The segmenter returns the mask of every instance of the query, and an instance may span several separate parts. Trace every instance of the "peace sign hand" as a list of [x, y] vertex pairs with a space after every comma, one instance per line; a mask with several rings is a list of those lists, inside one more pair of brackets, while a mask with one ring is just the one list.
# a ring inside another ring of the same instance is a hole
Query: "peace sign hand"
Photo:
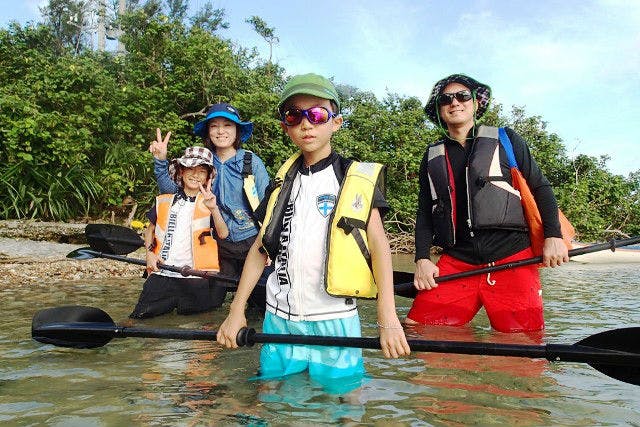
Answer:
[[203, 196], [203, 203], [212, 213], [218, 209], [216, 196], [212, 193], [211, 188], [211, 178], [209, 178], [203, 188], [203, 184], [199, 184], [200, 190]]
[[156, 140], [150, 143], [149, 150], [157, 160], [167, 160], [167, 148], [169, 140], [171, 135], [171, 130], [166, 134], [164, 138], [162, 138], [161, 130], [158, 127], [156, 130]]

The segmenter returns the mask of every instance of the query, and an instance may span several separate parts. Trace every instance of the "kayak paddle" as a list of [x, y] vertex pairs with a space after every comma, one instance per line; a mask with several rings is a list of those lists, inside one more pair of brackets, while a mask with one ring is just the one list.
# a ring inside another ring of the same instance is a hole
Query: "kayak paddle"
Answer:
[[[71, 259], [82, 260], [97, 258], [103, 258], [110, 259], [143, 266], [146, 266], [146, 260], [107, 253], [99, 252], [89, 248], [79, 248], [69, 253], [66, 257]], [[212, 278], [218, 281], [226, 282], [234, 284], [233, 289], [237, 288], [238, 278], [222, 275], [216, 272], [210, 271], [197, 270], [187, 266], [180, 267], [166, 264], [160, 263], [158, 268], [179, 273], [186, 277], [187, 276], [195, 276], [205, 278]]]
[[[114, 258], [108, 255], [120, 255], [132, 252], [143, 246], [144, 242], [133, 229], [111, 224], [88, 224], [85, 230], [85, 234], [92, 250], [101, 254], [96, 256], [120, 260], [127, 262], [127, 258]], [[436, 283], [440, 283], [466, 277], [541, 263], [542, 255], [513, 262], [475, 269], [463, 272], [442, 276], [435, 278]], [[617, 240], [613, 239], [608, 242], [570, 250], [568, 255], [571, 257], [609, 249], [614, 252], [616, 248], [640, 243], [640, 236]], [[413, 298], [418, 294], [413, 283], [413, 273], [394, 270], [394, 293], [402, 297]], [[195, 275], [198, 270], [192, 270], [190, 274]], [[67, 256], [73, 258], [74, 251]]]
[[[435, 282], [440, 283], [456, 279], [503, 270], [515, 268], [529, 265], [542, 263], [543, 257], [538, 256], [517, 261], [486, 267], [480, 268], [458, 273], [436, 277]], [[616, 248], [640, 243], [640, 236], [617, 240], [613, 239], [605, 243], [596, 244], [567, 251], [570, 257], [609, 249], [614, 252]], [[412, 298], [415, 298], [417, 291], [414, 286], [413, 281], [413, 273], [399, 272], [394, 272], [394, 289], [396, 294]], [[404, 281], [404, 283], [396, 283]]]
[[[573, 344], [526, 345], [452, 341], [408, 340], [411, 351], [533, 358], [546, 359], [553, 362], [572, 362], [585, 363], [606, 375], [621, 381], [640, 386], [640, 327], [630, 327], [605, 331], [592, 335]], [[117, 326], [107, 313], [97, 308], [81, 306], [63, 306], [41, 310], [35, 314], [32, 323], [32, 337], [37, 341], [62, 347], [81, 348], [94, 348], [103, 346], [114, 338], [125, 338], [129, 337], [215, 341], [217, 332], [209, 330], [173, 329], [155, 329]], [[243, 328], [239, 334], [237, 340], [239, 346], [251, 346], [256, 343], [273, 343], [352, 347], [374, 349], [380, 349], [379, 338], [343, 337], [268, 334], [258, 333], [251, 329]]]

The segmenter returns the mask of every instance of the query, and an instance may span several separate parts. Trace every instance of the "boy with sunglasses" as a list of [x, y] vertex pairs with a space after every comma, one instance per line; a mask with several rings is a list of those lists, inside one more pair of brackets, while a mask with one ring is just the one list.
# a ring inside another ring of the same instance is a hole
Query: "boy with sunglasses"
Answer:
[[[282, 128], [300, 150], [281, 167], [270, 193], [261, 205], [264, 219], [260, 234], [249, 253], [229, 315], [218, 330], [218, 342], [230, 348], [237, 348], [236, 337], [241, 327], [246, 326], [245, 305], [268, 255], [276, 268], [267, 280], [267, 305], [263, 328], [264, 333], [342, 336], [358, 337], [362, 334], [354, 296], [363, 295], [378, 299], [377, 308], [381, 347], [385, 357], [397, 357], [409, 354], [410, 350], [395, 309], [390, 251], [379, 211], [387, 211], [387, 205], [377, 185], [381, 165], [353, 162], [345, 159], [333, 151], [330, 144], [332, 135], [341, 127], [340, 103], [336, 89], [328, 79], [315, 74], [294, 76], [285, 86], [278, 105]], [[346, 384], [359, 385], [364, 371], [361, 348], [321, 347], [279, 344], [264, 344], [261, 353], [259, 378], [275, 378], [308, 370], [311, 377], [326, 385]]]
[[[533, 265], [455, 280], [438, 285], [435, 281], [436, 277], [498, 264], [505, 264], [534, 256], [518, 192], [512, 186], [509, 162], [499, 134], [504, 131], [511, 141], [518, 166], [532, 191], [542, 218], [544, 232], [543, 265], [554, 267], [568, 261], [568, 251], [562, 239], [557, 203], [550, 184], [533, 159], [524, 140], [510, 128], [501, 129], [476, 125], [488, 107], [491, 92], [488, 86], [462, 74], [454, 74], [435, 83], [425, 109], [427, 116], [444, 133], [444, 138], [428, 147], [421, 163], [419, 177], [420, 191], [415, 233], [416, 255], [415, 286], [419, 291], [406, 320], [406, 324], [462, 325], [468, 323], [484, 305], [493, 329], [503, 332], [537, 331], [544, 328], [542, 296], [538, 267]], [[431, 262], [429, 256], [432, 245], [442, 247], [443, 253], [436, 265]]]

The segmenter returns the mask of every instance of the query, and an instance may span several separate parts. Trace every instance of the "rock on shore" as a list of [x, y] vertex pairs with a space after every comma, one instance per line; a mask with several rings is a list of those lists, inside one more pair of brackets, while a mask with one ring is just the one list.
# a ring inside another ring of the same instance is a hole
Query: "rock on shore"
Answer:
[[[140, 277], [144, 267], [123, 262], [103, 259], [96, 259], [77, 261], [65, 257], [68, 253], [78, 248], [87, 246], [84, 231], [85, 223], [58, 223], [23, 220], [12, 220], [8, 221], [0, 221], [0, 286], [8, 283], [23, 285], [50, 283], [61, 281], [117, 277]], [[130, 254], [133, 257], [143, 258], [143, 252]]]

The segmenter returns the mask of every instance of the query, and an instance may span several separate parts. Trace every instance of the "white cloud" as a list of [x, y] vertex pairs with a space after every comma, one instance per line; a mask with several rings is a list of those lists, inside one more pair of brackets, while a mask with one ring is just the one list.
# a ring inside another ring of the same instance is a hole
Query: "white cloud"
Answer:
[[24, 3], [29, 12], [33, 14], [36, 18], [40, 18], [40, 8], [41, 8], [48, 5], [49, 1], [47, 0], [24, 0]]

